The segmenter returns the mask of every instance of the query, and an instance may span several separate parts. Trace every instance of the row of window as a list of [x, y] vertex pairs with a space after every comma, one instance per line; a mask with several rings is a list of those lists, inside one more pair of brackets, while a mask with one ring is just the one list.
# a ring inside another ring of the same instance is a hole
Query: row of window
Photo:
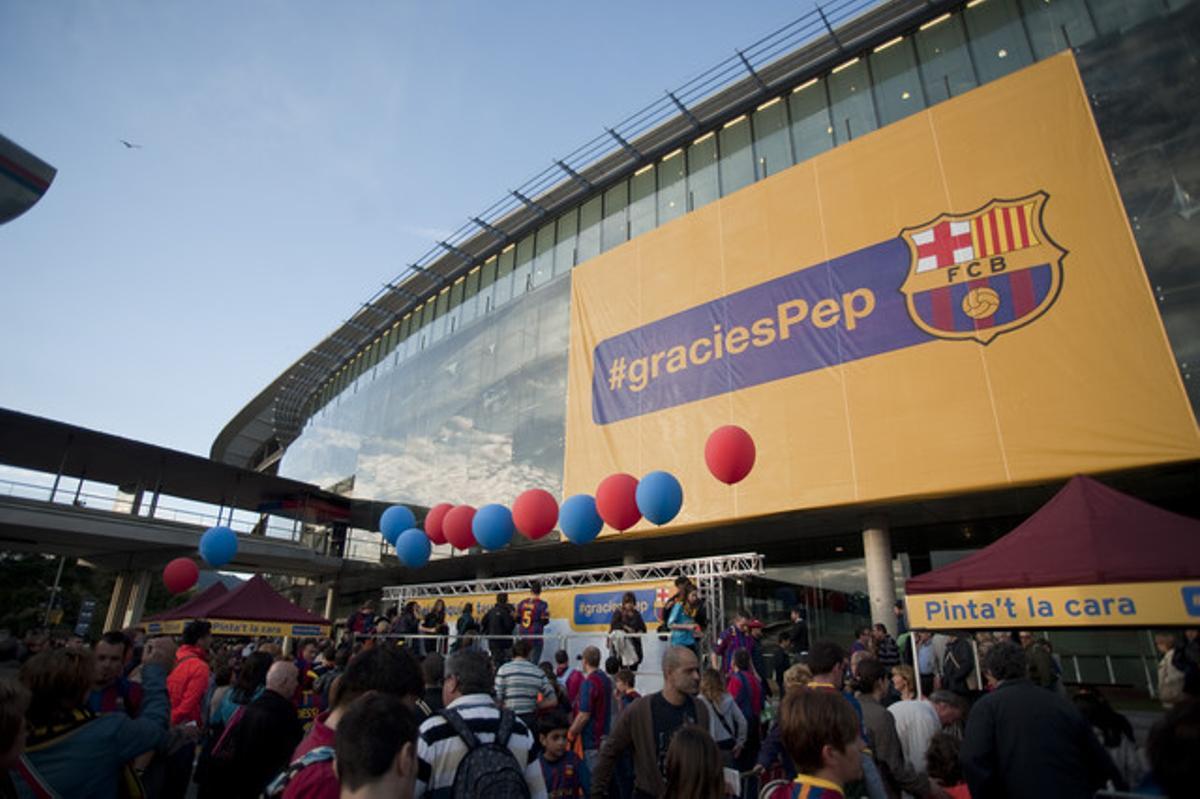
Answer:
[[673, 152], [548, 223], [491, 258], [400, 319], [322, 387], [306, 415], [326, 406], [362, 378], [401, 362], [468, 323], [545, 284], [592, 257], [726, 195], [841, 144], [1070, 47], [1078, 46], [1100, 35], [1120, 31], [1191, 0], [971, 0], [959, 11], [930, 20], [910, 35], [898, 37], [807, 82]]

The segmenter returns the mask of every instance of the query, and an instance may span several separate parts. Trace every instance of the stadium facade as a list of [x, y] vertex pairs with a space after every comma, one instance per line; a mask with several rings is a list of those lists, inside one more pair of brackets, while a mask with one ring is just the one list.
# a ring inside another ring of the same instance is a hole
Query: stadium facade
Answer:
[[[593, 545], [521, 541], [502, 553], [453, 554], [444, 546], [419, 574], [387, 565], [350, 589], [750, 551], [766, 553], [770, 577], [841, 595], [813, 610], [832, 630], [844, 619], [887, 615], [896, 576], [920, 572], [1007, 532], [1075, 473], [1089, 473], [1165, 507], [1198, 515], [1200, 321], [1200, 73], [1196, 69], [1200, 3], [1183, 0], [993, 0], [867, 3], [832, 2], [758, 42], [581, 147], [440, 242], [264, 390], [219, 434], [212, 457], [365, 497], [414, 505], [510, 503], [525, 488], [543, 488], [560, 497], [591, 492], [606, 474], [668, 469], [684, 483], [685, 508], [673, 525], [606, 532]], [[704, 436], [721, 424], [740, 424], [759, 442], [758, 463], [750, 478], [732, 489], [714, 481], [703, 467]], [[770, 591], [740, 598], [772, 613], [785, 601]]]

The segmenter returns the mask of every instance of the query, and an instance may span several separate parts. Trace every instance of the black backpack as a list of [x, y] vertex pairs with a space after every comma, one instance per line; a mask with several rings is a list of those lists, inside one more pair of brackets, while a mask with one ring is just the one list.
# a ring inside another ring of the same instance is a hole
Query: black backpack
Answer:
[[507, 745], [516, 723], [516, 715], [510, 710], [502, 708], [498, 730], [493, 741], [483, 744], [469, 728], [465, 720], [455, 710], [442, 709], [441, 714], [467, 746], [468, 750], [457, 766], [450, 795], [456, 799], [530, 799], [530, 792], [523, 773], [523, 768]]

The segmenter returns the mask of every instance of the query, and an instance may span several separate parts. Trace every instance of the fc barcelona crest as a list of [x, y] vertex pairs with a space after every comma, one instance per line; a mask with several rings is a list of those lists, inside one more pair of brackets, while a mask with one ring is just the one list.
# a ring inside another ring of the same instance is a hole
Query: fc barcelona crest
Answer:
[[1023, 198], [994, 200], [977, 210], [963, 214], [943, 214], [928, 222], [900, 231], [911, 253], [908, 275], [900, 289], [906, 296], [908, 313], [916, 325], [933, 336], [948, 339], [973, 339], [986, 345], [999, 335], [1023, 326], [1042, 316], [1057, 299], [1062, 281], [1062, 260], [1068, 253], [1051, 239], [1043, 224], [1043, 211], [1049, 195], [1040, 191]]

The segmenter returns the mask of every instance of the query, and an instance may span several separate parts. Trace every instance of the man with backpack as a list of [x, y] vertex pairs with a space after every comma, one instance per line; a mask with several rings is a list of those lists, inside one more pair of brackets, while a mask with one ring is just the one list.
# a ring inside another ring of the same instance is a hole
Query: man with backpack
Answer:
[[415, 796], [505, 799], [512, 797], [547, 798], [541, 769], [530, 755], [533, 748], [533, 734], [511, 710], [498, 708], [490, 695], [493, 682], [491, 664], [484, 654], [472, 651], [458, 651], [446, 659], [443, 687], [444, 709], [421, 724], [417, 744], [418, 775]]

